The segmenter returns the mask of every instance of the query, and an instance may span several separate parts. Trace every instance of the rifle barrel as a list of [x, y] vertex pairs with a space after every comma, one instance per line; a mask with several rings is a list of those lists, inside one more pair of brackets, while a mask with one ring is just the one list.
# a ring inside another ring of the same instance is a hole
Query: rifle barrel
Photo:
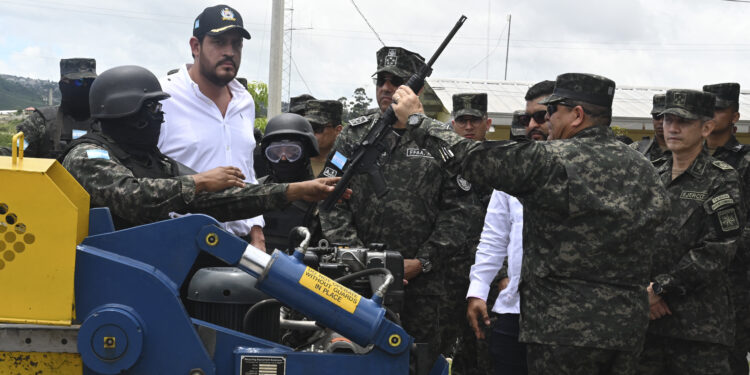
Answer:
[[453, 28], [433, 55], [428, 62], [427, 65], [431, 68], [434, 63], [463, 24], [467, 18], [465, 15], [461, 15], [459, 19]]

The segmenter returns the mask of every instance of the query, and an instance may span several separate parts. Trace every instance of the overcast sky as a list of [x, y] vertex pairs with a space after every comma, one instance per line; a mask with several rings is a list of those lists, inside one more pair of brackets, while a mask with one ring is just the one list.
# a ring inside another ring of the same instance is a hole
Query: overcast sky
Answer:
[[[699, 88], [705, 83], [736, 81], [749, 90], [750, 34], [747, 24], [750, 2], [714, 0], [531, 0], [519, 1], [431, 0], [354, 0], [387, 46], [400, 46], [419, 53], [428, 59], [462, 13], [469, 19], [434, 67], [434, 78], [503, 80], [508, 28], [507, 16], [512, 13], [508, 80], [534, 82], [566, 72], [588, 72], [603, 75], [615, 80], [618, 86], [643, 86]], [[206, 7], [218, 3], [199, 0], [118, 1], [108, 0], [0, 0], [0, 73], [54, 80], [59, 80], [59, 59], [67, 57], [96, 57], [99, 72], [118, 65], [134, 64], [144, 66], [160, 77], [169, 70], [192, 61], [188, 43], [194, 18]], [[372, 98], [375, 89], [369, 76], [376, 70], [375, 52], [382, 46], [349, 0], [293, 0], [293, 60], [290, 91], [292, 96], [308, 92], [321, 99], [333, 99], [351, 95], [356, 87], [365, 87]], [[252, 38], [245, 42], [239, 76], [268, 82], [271, 0], [246, 0], [226, 3], [239, 11]]]

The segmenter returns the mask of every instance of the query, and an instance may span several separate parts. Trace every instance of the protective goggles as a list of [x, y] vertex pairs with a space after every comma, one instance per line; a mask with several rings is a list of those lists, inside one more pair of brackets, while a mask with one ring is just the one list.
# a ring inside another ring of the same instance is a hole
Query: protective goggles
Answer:
[[78, 87], [86, 87], [90, 86], [94, 79], [90, 78], [80, 78], [78, 79], [63, 79], [63, 83], [73, 86]]
[[303, 152], [301, 144], [293, 141], [284, 140], [282, 141], [272, 142], [265, 150], [266, 158], [273, 163], [277, 163], [283, 159], [289, 162], [294, 162], [300, 159]]
[[398, 87], [404, 84], [406, 81], [405, 79], [401, 77], [395, 76], [386, 77], [385, 75], [380, 75], [380, 74], [375, 77], [373, 77], [373, 80], [375, 84], [379, 87], [384, 85], [386, 81], [390, 82], [394, 87]]

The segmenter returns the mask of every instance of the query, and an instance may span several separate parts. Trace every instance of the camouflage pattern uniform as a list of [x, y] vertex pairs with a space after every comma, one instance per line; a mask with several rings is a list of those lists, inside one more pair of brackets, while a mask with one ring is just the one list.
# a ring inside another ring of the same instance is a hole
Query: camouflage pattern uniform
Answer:
[[[746, 375], [750, 370], [748, 364], [747, 355], [750, 350], [750, 234], [750, 228], [745, 228], [738, 244], [736, 256], [730, 265], [730, 279], [732, 283], [732, 297], [735, 308], [736, 321], [735, 342], [730, 354], [730, 364], [732, 368], [732, 373]], [[743, 194], [742, 201], [745, 206], [745, 214], [747, 215], [750, 209], [750, 146], [740, 144], [732, 134], [730, 138], [724, 145], [718, 147], [711, 156], [714, 158], [723, 161], [732, 166], [738, 173]], [[715, 109], [723, 109], [739, 103], [740, 84], [736, 83], [722, 83], [703, 86], [703, 91], [714, 93], [716, 97], [716, 104]]]
[[[473, 374], [478, 369], [477, 360], [477, 340], [466, 318], [467, 305], [466, 296], [470, 281], [469, 275], [480, 236], [483, 228], [486, 211], [492, 192], [491, 188], [472, 185], [472, 198], [478, 210], [465, 218], [470, 224], [466, 243], [461, 250], [450, 257], [448, 262], [451, 266], [445, 273], [445, 283], [446, 291], [443, 304], [448, 312], [441, 315], [442, 320], [440, 324], [442, 332], [441, 342], [442, 346], [441, 353], [453, 358], [452, 373], [457, 375], [466, 374]], [[461, 93], [453, 95], [453, 119], [467, 115], [483, 119], [487, 114], [487, 93]], [[487, 352], [481, 354], [487, 355]]]
[[[343, 104], [336, 100], [316, 100], [312, 99], [305, 102], [305, 108], [302, 115], [309, 121], [315, 133], [320, 133], [324, 131], [326, 126], [331, 126], [335, 127], [342, 123]], [[310, 159], [313, 175], [319, 175], [325, 167], [325, 162], [315, 162], [317, 161]]]
[[[649, 280], [655, 228], [666, 216], [668, 205], [667, 194], [651, 164], [635, 151], [617, 140], [608, 126], [591, 126], [580, 131], [571, 138], [544, 142], [525, 142], [507, 141], [478, 143], [463, 139], [434, 121], [412, 114], [408, 125], [416, 142], [438, 158], [448, 170], [460, 173], [472, 182], [488, 185], [517, 197], [524, 206], [524, 254], [520, 290], [521, 299], [520, 341], [528, 343], [529, 372], [557, 374], [566, 372], [560, 364], [578, 362], [567, 373], [634, 373], [648, 322], [648, 302], [645, 288]], [[599, 76], [573, 73], [558, 76], [553, 94], [542, 102], [552, 105], [570, 99], [611, 108], [615, 82]]]
[[[655, 239], [660, 242], [658, 251], [654, 253], [652, 276], [654, 293], [662, 297], [673, 314], [650, 321], [646, 342], [639, 366], [642, 374], [729, 374], [728, 350], [734, 339], [734, 317], [729, 277], [727, 269], [736, 249], [737, 241], [744, 224], [744, 214], [741, 209], [740, 187], [736, 171], [728, 164], [710, 157], [705, 151], [700, 153], [686, 171], [672, 180], [673, 161], [669, 160], [658, 169], [662, 182], [666, 187], [671, 203], [671, 213], [660, 228], [659, 235]], [[666, 109], [663, 113], [693, 120], [702, 116], [713, 117], [714, 95], [694, 90], [668, 90], [666, 96]]]
[[[647, 157], [650, 161], [656, 165], [660, 165], [667, 160], [671, 158], [671, 151], [667, 149], [662, 150], [656, 140], [656, 134], [654, 137], [649, 139], [644, 139], [640, 141], [631, 143], [630, 147], [638, 151]], [[653, 104], [651, 114], [654, 115], [660, 114], [665, 108], [665, 95], [661, 94], [657, 94], [653, 96]]]
[[[429, 344], [429, 357], [434, 361], [440, 348], [440, 316], [446, 312], [441, 304], [445, 292], [444, 281], [445, 273], [453, 266], [447, 262], [449, 257], [464, 248], [470, 224], [466, 219], [472, 216], [477, 209], [472, 200], [471, 185], [459, 176], [445, 172], [427, 151], [417, 146], [406, 129], [395, 129], [385, 140], [386, 151], [379, 157], [379, 165], [389, 190], [385, 196], [377, 198], [367, 174], [355, 175], [349, 187], [356, 192], [351, 199], [320, 215], [325, 237], [330, 241], [362, 246], [371, 243], [385, 243], [389, 249], [401, 252], [405, 259], [420, 259], [424, 267], [431, 264], [431, 270], [419, 274], [405, 286], [405, 304], [401, 317], [403, 328], [419, 342]], [[380, 116], [378, 112], [351, 120], [338, 137], [329, 156], [329, 160], [322, 174], [326, 176], [341, 175], [340, 171], [330, 161], [338, 153], [349, 158]], [[400, 48], [385, 47], [377, 52], [379, 72], [386, 71], [401, 77], [408, 76], [424, 64], [423, 60], [415, 54]]]
[[[57, 158], [66, 147], [69, 142], [92, 130], [98, 130], [93, 119], [77, 120], [67, 113], [64, 107], [60, 106], [38, 107], [24, 121], [17, 125], [17, 131], [24, 132], [24, 140], [28, 145], [24, 151], [24, 156], [44, 158]], [[60, 63], [61, 79], [75, 80], [88, 78], [92, 79], [96, 77], [96, 63], [94, 59], [72, 58], [74, 59], [62, 59]]]
[[120, 153], [96, 144], [83, 142], [74, 146], [64, 157], [63, 165], [90, 195], [92, 207], [109, 207], [119, 229], [168, 219], [170, 212], [183, 213], [203, 213], [214, 217], [220, 221], [234, 220], [258, 215], [267, 210], [282, 207], [287, 204], [286, 195], [288, 184], [247, 185], [243, 188], [231, 188], [218, 192], [208, 192], [196, 193], [196, 187], [193, 178], [189, 176], [179, 176], [173, 167], [174, 161], [161, 154], [161, 164], [156, 172], [163, 174], [165, 178], [145, 178], [135, 175], [116, 155]]
[[513, 115], [510, 130], [510, 140], [522, 140], [527, 138], [526, 131], [527, 124], [524, 124], [521, 119], [522, 117], [526, 115], [526, 110], [517, 110], [513, 112]]

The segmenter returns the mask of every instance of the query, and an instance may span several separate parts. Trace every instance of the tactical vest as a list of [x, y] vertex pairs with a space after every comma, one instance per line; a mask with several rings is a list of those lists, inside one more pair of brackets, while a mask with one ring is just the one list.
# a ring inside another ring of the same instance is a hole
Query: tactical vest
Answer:
[[100, 131], [96, 122], [92, 119], [81, 121], [76, 120], [69, 116], [65, 116], [59, 106], [50, 106], [46, 107], [35, 108], [35, 111], [45, 120], [45, 138], [42, 142], [46, 143], [46, 147], [41, 148], [49, 150], [46, 154], [38, 155], [38, 157], [46, 157], [57, 158], [67, 147], [74, 139], [73, 134], [74, 130], [82, 131], [88, 133], [95, 131]]
[[[144, 163], [138, 160], [120, 147], [110, 138], [101, 133], [89, 133], [71, 142], [67, 148], [57, 160], [62, 163], [66, 155], [77, 145], [86, 143], [93, 144], [107, 149], [120, 163], [131, 171], [136, 178], [169, 178], [181, 175], [194, 174], [196, 173], [172, 159], [160, 153], [157, 149], [150, 159], [151, 163]], [[165, 169], [165, 164], [168, 165]]]
[[292, 229], [298, 226], [303, 226], [307, 228], [312, 235], [310, 242], [311, 246], [317, 246], [317, 241], [322, 237], [319, 222], [317, 219], [317, 204], [314, 204], [302, 201], [296, 201], [282, 210], [276, 210], [269, 212], [263, 214], [265, 225], [263, 229], [266, 244], [266, 248], [270, 250], [275, 249], [283, 250], [292, 249], [293, 245], [289, 243], [289, 235]]
[[[162, 154], [156, 148], [156, 153], [149, 158], [151, 162], [147, 164], [139, 161], [121, 148], [110, 138], [101, 133], [89, 133], [69, 143], [67, 148], [57, 160], [62, 163], [66, 155], [75, 147], [80, 144], [93, 144], [104, 148], [110, 152], [117, 160], [122, 165], [129, 169], [136, 178], [169, 178], [181, 175], [186, 175], [195, 174], [196, 172], [168, 157]], [[112, 214], [113, 223], [118, 230], [134, 226], [135, 224], [119, 216]]]

